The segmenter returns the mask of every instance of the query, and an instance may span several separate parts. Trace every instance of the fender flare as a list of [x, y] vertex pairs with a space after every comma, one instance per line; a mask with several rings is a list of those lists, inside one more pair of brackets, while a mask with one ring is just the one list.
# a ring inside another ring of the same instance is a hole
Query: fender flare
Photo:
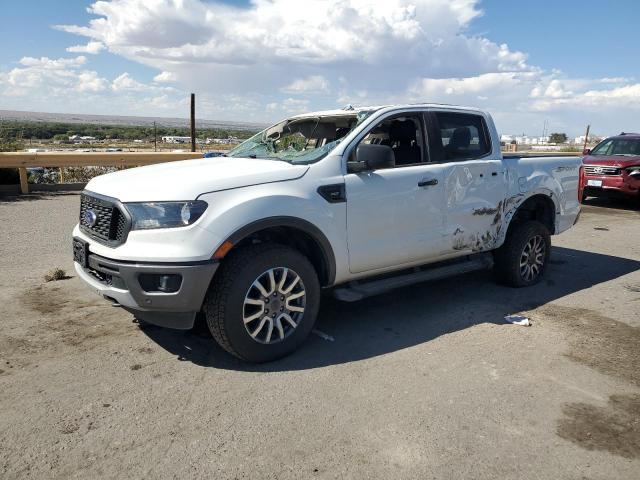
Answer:
[[531, 192], [515, 194], [506, 199], [503, 214], [503, 223], [497, 239], [497, 245], [502, 245], [505, 239], [513, 218], [522, 205], [532, 198], [537, 196], [544, 197], [550, 202], [552, 207], [554, 227], [557, 220], [557, 216], [561, 207], [555, 194], [550, 189], [542, 188]]
[[336, 266], [335, 255], [332, 246], [325, 234], [315, 225], [308, 221], [296, 217], [286, 216], [275, 216], [261, 219], [250, 223], [240, 228], [230, 235], [226, 240], [234, 245], [251, 235], [265, 229], [277, 227], [285, 227], [297, 229], [309, 235], [319, 246], [327, 268], [327, 287], [334, 284], [336, 272]]

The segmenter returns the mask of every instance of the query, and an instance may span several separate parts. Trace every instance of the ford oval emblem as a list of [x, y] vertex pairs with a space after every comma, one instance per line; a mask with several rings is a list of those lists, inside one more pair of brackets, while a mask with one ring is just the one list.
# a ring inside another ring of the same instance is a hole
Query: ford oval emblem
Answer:
[[83, 221], [85, 225], [89, 227], [93, 227], [96, 223], [97, 221], [97, 217], [96, 213], [92, 210], [86, 210], [83, 216]]

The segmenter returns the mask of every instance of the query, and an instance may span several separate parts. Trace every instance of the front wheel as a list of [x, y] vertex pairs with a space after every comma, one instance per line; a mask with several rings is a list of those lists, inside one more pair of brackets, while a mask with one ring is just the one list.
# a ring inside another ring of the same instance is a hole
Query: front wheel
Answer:
[[210, 331], [217, 342], [228, 352], [244, 360], [258, 363], [271, 361], [286, 355], [298, 348], [310, 333], [315, 322], [319, 305], [320, 287], [316, 271], [307, 258], [295, 249], [275, 244], [260, 244], [243, 248], [229, 254], [214, 277], [204, 305], [204, 311]]
[[549, 230], [541, 223], [536, 221], [528, 221], [513, 226], [512, 230], [508, 234], [504, 244], [494, 253], [495, 263], [495, 268], [498, 279], [507, 285], [514, 287], [523, 287], [533, 285], [539, 282], [545, 271], [549, 258], [551, 246]]

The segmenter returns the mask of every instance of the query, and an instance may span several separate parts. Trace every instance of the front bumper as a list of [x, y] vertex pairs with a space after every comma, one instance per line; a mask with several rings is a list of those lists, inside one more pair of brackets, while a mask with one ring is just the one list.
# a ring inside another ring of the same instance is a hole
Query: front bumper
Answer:
[[[86, 269], [79, 262], [74, 262], [75, 269], [79, 277], [93, 290], [99, 295], [118, 304], [145, 322], [165, 327], [180, 329], [191, 329], [196, 315], [200, 310], [211, 280], [219, 265], [216, 261], [173, 263], [155, 263], [120, 261], [89, 253]], [[182, 278], [179, 288], [174, 292], [168, 293], [157, 291], [146, 291], [139, 277], [144, 274], [159, 275], [178, 275]]]
[[[640, 194], [640, 182], [627, 175], [618, 175], [614, 176], [585, 176], [584, 192], [589, 196], [635, 196]], [[589, 180], [594, 180], [597, 182], [601, 182], [601, 186], [588, 186]]]

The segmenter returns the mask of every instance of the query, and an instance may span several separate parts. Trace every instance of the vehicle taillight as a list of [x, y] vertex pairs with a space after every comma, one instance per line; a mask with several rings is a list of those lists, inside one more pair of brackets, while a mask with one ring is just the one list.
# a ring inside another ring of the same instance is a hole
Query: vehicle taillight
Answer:
[[584, 167], [582, 164], [579, 168], [579, 175], [578, 196], [578, 202], [582, 202], [585, 183], [585, 174]]

